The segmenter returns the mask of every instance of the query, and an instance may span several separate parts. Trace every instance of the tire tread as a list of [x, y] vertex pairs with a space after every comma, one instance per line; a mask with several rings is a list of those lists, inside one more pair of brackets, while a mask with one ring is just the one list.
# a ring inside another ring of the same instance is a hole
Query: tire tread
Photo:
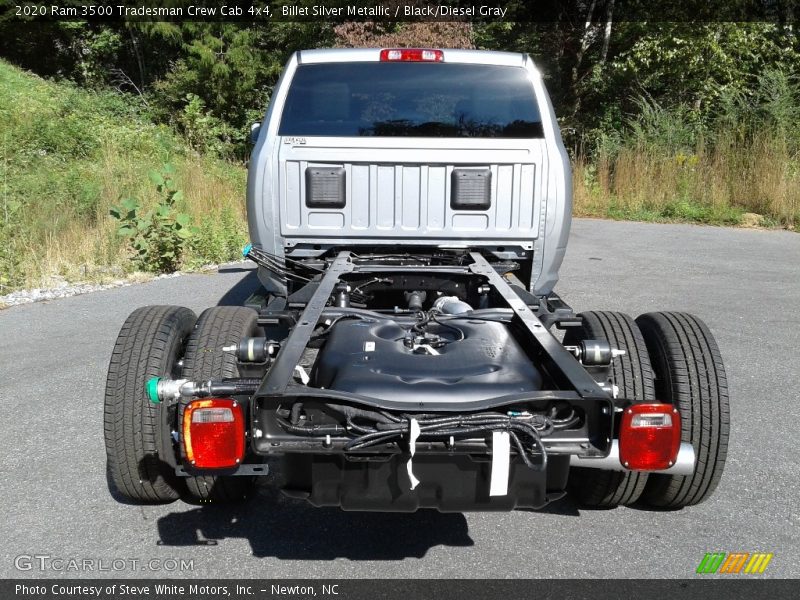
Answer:
[[642, 497], [653, 506], [674, 509], [697, 504], [708, 498], [718, 486], [724, 468], [729, 440], [730, 420], [729, 397], [727, 378], [718, 346], [707, 326], [695, 316], [681, 311], [643, 314], [637, 320], [644, 334], [656, 371], [657, 392], [662, 400], [676, 405], [681, 415], [682, 423], [682, 441], [691, 442], [695, 448], [696, 460], [695, 472], [692, 476], [669, 475], [653, 475]]
[[188, 308], [169, 306], [148, 306], [137, 309], [126, 319], [116, 340], [109, 364], [104, 403], [104, 433], [108, 470], [112, 481], [120, 493], [133, 501], [149, 503], [169, 502], [178, 499], [180, 482], [157, 455], [164, 451], [160, 442], [160, 407], [152, 404], [146, 396], [145, 385], [150, 377], [168, 374], [196, 317]]

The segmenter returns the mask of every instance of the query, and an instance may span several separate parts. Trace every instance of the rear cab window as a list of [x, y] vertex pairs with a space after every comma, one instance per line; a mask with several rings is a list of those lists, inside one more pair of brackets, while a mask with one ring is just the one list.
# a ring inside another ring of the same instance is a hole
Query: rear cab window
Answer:
[[292, 80], [278, 130], [280, 136], [395, 137], [418, 137], [543, 138], [542, 124], [532, 84], [525, 69], [521, 67], [471, 64], [407, 62], [348, 62], [300, 65]]

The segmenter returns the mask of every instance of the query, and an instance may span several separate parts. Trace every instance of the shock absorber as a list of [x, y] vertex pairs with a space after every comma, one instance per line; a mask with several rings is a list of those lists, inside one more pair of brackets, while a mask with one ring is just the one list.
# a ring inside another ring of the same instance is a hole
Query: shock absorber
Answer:
[[602, 367], [610, 365], [613, 359], [626, 354], [625, 350], [612, 349], [607, 341], [587, 339], [579, 342], [577, 346], [566, 346], [580, 361], [585, 366], [598, 366]]
[[333, 292], [334, 306], [341, 308], [346, 308], [350, 307], [350, 296], [351, 288], [347, 283], [340, 281], [335, 286]]
[[239, 362], [260, 363], [269, 362], [275, 355], [280, 347], [278, 343], [265, 337], [248, 337], [240, 340], [238, 344], [223, 347], [222, 350], [234, 354]]

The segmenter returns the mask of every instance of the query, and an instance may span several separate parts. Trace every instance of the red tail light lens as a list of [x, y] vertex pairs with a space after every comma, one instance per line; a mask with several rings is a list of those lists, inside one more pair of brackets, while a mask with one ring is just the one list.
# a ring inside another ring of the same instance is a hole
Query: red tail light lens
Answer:
[[182, 426], [182, 437], [184, 453], [187, 461], [195, 468], [220, 469], [236, 467], [244, 457], [245, 447], [245, 432], [244, 417], [241, 406], [233, 399], [213, 398], [193, 401], [184, 408]]
[[620, 461], [626, 468], [639, 471], [649, 471], [666, 469], [674, 464], [680, 448], [681, 436], [680, 415], [672, 404], [634, 404], [624, 411], [619, 434]]
[[383, 49], [380, 53], [380, 60], [384, 62], [444, 62], [444, 55], [442, 50], [426, 49]]

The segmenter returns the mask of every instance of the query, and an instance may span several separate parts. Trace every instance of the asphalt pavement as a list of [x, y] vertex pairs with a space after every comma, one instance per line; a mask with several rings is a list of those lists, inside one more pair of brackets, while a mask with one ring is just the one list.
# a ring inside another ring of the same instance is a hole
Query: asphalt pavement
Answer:
[[[731, 395], [731, 438], [726, 471], [714, 496], [701, 505], [674, 512], [658, 512], [639, 507], [598, 510], [579, 509], [568, 497], [538, 512], [447, 514], [424, 510], [414, 514], [345, 513], [336, 509], [317, 509], [274, 492], [264, 477], [254, 498], [236, 507], [186, 505], [138, 506], [122, 502], [108, 487], [102, 426], [103, 396], [107, 365], [118, 329], [132, 309], [148, 304], [180, 304], [199, 312], [215, 304], [237, 304], [251, 292], [256, 280], [249, 264], [226, 266], [217, 274], [188, 275], [0, 311], [0, 478], [4, 513], [0, 525], [0, 577], [293, 577], [499, 578], [540, 577], [691, 577], [706, 552], [774, 552], [764, 577], [793, 577], [800, 573], [800, 464], [797, 449], [800, 394], [800, 235], [785, 232], [576, 220], [557, 290], [576, 310], [623, 310], [635, 316], [653, 310], [686, 310], [705, 320], [717, 338], [727, 370]], [[109, 571], [73, 570], [74, 565], [99, 567], [101, 558]]]

